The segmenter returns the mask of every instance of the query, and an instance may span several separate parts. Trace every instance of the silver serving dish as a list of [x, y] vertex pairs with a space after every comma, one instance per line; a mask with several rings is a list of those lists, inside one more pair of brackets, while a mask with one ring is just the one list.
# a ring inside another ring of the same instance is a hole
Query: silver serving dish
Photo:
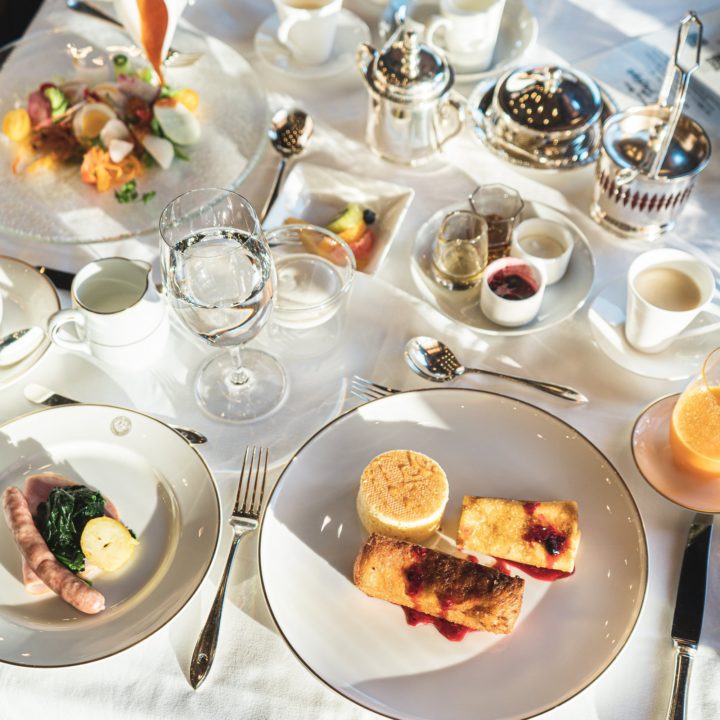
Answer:
[[476, 86], [468, 102], [473, 133], [478, 140], [497, 155], [516, 164], [537, 169], [570, 169], [594, 162], [599, 154], [602, 122], [617, 110], [615, 104], [592, 79], [580, 72], [554, 66], [519, 68], [507, 73], [498, 80], [485, 81]]

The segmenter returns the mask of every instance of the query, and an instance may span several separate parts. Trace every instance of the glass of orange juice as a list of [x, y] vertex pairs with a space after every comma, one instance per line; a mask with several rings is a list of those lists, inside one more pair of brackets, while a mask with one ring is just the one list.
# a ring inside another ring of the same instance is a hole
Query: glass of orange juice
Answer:
[[674, 462], [678, 467], [699, 477], [720, 479], [720, 348], [716, 348], [706, 357], [700, 374], [694, 378], [681, 394], [673, 410], [670, 426], [670, 444]]

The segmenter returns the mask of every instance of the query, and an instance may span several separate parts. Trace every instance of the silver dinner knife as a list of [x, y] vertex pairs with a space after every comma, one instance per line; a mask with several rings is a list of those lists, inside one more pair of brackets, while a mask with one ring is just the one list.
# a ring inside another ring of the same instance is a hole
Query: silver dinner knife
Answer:
[[671, 633], [676, 652], [675, 659], [675, 671], [672, 694], [666, 720], [682, 720], [686, 717], [687, 697], [693, 659], [700, 639], [706, 594], [707, 575], [713, 523], [713, 516], [697, 513], [690, 528], [679, 580], [673, 624]]
[[[24, 395], [27, 400], [35, 404], [43, 405], [47, 407], [52, 407], [64, 405], [79, 404], [80, 401], [64, 396], [38, 384], [33, 383], [27, 385], [24, 389]], [[207, 442], [207, 437], [196, 431], [191, 429], [173, 425], [166, 423], [169, 427], [187, 440], [190, 444], [203, 444]]]

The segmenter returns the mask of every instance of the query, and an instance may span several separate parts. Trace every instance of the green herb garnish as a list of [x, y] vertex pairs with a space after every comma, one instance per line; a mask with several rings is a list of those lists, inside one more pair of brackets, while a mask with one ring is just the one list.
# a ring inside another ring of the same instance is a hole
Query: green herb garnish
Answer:
[[152, 156], [148, 152], [144, 151], [141, 160], [142, 163], [145, 168], [150, 168], [156, 165], [156, 162]]
[[56, 487], [50, 493], [47, 501], [39, 504], [35, 523], [51, 551], [60, 562], [73, 572], [81, 572], [85, 566], [85, 559], [80, 547], [80, 538], [87, 522], [92, 519], [104, 515], [105, 500], [100, 493], [82, 485], [63, 487]]
[[116, 80], [121, 75], [129, 76], [132, 72], [132, 65], [127, 55], [123, 54], [118, 54], [113, 57], [113, 65]]
[[137, 184], [135, 180], [130, 180], [122, 186], [119, 190], [115, 190], [114, 194], [117, 201], [122, 204], [133, 202], [138, 199], [139, 195], [137, 191]]
[[156, 195], [156, 191], [153, 191], [155, 190], [144, 193], [141, 197], [141, 199], [144, 204], [146, 204], [152, 200]]
[[184, 161], [189, 161], [190, 157], [182, 147], [173, 143], [174, 151], [175, 156]]

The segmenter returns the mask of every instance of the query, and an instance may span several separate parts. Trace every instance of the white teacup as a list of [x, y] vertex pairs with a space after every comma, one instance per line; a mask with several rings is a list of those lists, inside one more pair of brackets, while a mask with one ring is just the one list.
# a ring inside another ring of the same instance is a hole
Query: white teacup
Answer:
[[625, 335], [628, 343], [641, 352], [654, 353], [664, 351], [676, 338], [694, 336], [719, 329], [720, 323], [711, 323], [686, 331], [687, 326], [703, 311], [720, 317], [720, 307], [711, 303], [716, 294], [713, 272], [708, 265], [698, 258], [682, 250], [662, 248], [649, 251], [638, 256], [630, 266], [627, 278], [627, 297]]
[[439, 28], [443, 26], [445, 35], [444, 46], [440, 49], [447, 54], [451, 62], [459, 69], [486, 70], [491, 65], [504, 8], [505, 0], [440, 0], [441, 15], [433, 18], [427, 28], [425, 36], [427, 43], [438, 46], [433, 38]]
[[[501, 326], [514, 327], [524, 325], [533, 320], [540, 310], [546, 284], [544, 274], [536, 265], [529, 261], [513, 257], [503, 257], [492, 262], [485, 269], [481, 285], [480, 301], [482, 313], [491, 321]], [[532, 293], [518, 300], [493, 289], [499, 281], [512, 283], [513, 276], [518, 277], [522, 282], [527, 284]]]
[[543, 271], [547, 285], [551, 285], [561, 280], [567, 269], [574, 247], [574, 237], [569, 228], [553, 221], [540, 218], [531, 218], [522, 222], [514, 229], [510, 255], [531, 261]]
[[279, 19], [277, 34], [278, 41], [288, 49], [296, 62], [307, 65], [317, 65], [327, 61], [331, 56], [339, 17], [342, 6], [342, 0], [274, 0]]
[[[168, 326], [165, 304], [150, 280], [151, 266], [145, 262], [116, 257], [94, 261], [83, 267], [73, 279], [70, 292], [73, 308], [58, 311], [48, 319], [48, 336], [60, 347], [89, 354], [108, 364], [139, 368], [157, 358], [167, 342]], [[64, 330], [70, 324], [74, 329], [74, 336]]]

